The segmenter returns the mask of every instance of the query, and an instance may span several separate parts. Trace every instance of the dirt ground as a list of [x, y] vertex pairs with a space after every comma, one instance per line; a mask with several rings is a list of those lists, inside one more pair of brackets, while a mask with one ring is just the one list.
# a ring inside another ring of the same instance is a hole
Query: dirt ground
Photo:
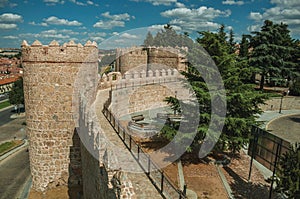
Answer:
[[[240, 199], [245, 198], [249, 199], [268, 198], [270, 185], [265, 180], [263, 176], [255, 166], [253, 165], [252, 173], [250, 182], [247, 181], [250, 167], [250, 157], [243, 152], [231, 158], [231, 162], [228, 167], [223, 167], [222, 170], [233, 193], [234, 198]], [[186, 154], [181, 158], [182, 160], [185, 182], [187, 184], [187, 188], [196, 192], [199, 199], [213, 199], [228, 198], [228, 195], [219, 175], [216, 166], [213, 164], [209, 164], [201, 160], [194, 154]], [[179, 187], [177, 163], [174, 163], [163, 169], [172, 181]], [[146, 152], [150, 152], [161, 147], [166, 143], [161, 142], [151, 143], [148, 140], [143, 143], [140, 139], [139, 141]], [[210, 157], [210, 159], [214, 159], [214, 157]]]
[[28, 199], [78, 199], [82, 198], [78, 193], [83, 189], [80, 187], [75, 187], [69, 188], [66, 186], [58, 186], [58, 187], [51, 189], [42, 193], [40, 192], [35, 191], [31, 189], [29, 195]]
[[[207, 198], [212, 199], [229, 198], [223, 184], [220, 178], [217, 170], [214, 164], [205, 164], [200, 161], [195, 155], [186, 154], [182, 159], [183, 169], [185, 182], [187, 186], [187, 188], [197, 193], [198, 198]], [[178, 166], [176, 162], [174, 162], [163, 169], [165, 173], [177, 187], [179, 187], [178, 170]], [[153, 150], [161, 148], [166, 143], [162, 142], [152, 142], [148, 140], [143, 142], [139, 140], [145, 152], [152, 152]]]
[[187, 188], [192, 190], [196, 192], [199, 199], [200, 198], [206, 198], [213, 199], [228, 198], [228, 196], [223, 184], [220, 178], [217, 170], [215, 166], [216, 165], [199, 163], [200, 164], [186, 164], [183, 168], [185, 181], [187, 185]]
[[248, 182], [248, 177], [250, 165], [250, 157], [243, 152], [241, 152], [239, 156], [234, 159], [232, 159], [231, 164], [227, 167], [223, 167], [223, 172], [233, 192], [234, 198], [239, 199], [245, 199], [243, 198], [252, 199], [261, 199], [269, 197], [269, 192], [270, 184], [266, 182], [263, 176], [253, 164], [251, 178], [250, 182]]

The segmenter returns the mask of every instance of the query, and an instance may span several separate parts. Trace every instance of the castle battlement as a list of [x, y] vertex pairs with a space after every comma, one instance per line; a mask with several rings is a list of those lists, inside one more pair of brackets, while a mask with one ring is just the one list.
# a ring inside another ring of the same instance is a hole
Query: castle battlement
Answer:
[[120, 72], [113, 72], [106, 74], [108, 75], [104, 74], [103, 75], [100, 80], [98, 85], [98, 89], [102, 89], [111, 88], [117, 89], [126, 87], [131, 86], [139, 86], [149, 84], [164, 82], [169, 82], [176, 81], [184, 77], [175, 69], [162, 69], [160, 70], [149, 70], [146, 72], [145, 70], [139, 71], [128, 71], [122, 76]]
[[37, 40], [32, 43], [32, 45], [28, 45], [28, 43], [24, 40], [21, 46], [22, 48], [22, 54], [23, 62], [52, 62], [77, 63], [81, 63], [85, 62], [86, 63], [93, 62], [98, 55], [97, 43], [95, 42], [88, 41], [84, 46], [80, 43], [76, 44], [72, 39], [70, 42], [61, 45], [55, 40], [49, 43], [49, 45], [44, 45]]
[[159, 46], [161, 47], [152, 46], [146, 47], [140, 46], [138, 47], [122, 48], [118, 48], [116, 54], [116, 63], [115, 70], [123, 74], [126, 72], [141, 66], [149, 65], [153, 64], [165, 66], [169, 68], [174, 68], [178, 70], [178, 71], [182, 71], [186, 70], [187, 66], [187, 62], [186, 55], [189, 49], [185, 47], [175, 47], [177, 48], [169, 47], [165, 47]]
[[148, 47], [140, 46], [136, 46], [132, 47], [122, 48], [117, 48], [117, 57], [122, 56], [120, 55], [129, 54], [126, 56], [134, 55], [138, 55], [147, 54], [147, 51], [144, 50], [149, 49], [150, 53], [151, 51], [153, 52], [164, 51], [175, 54], [180, 56], [184, 56], [183, 53], [184, 52], [188, 52], [188, 48], [186, 47], [173, 47], [167, 46], [169, 47], [161, 46], [146, 46]]

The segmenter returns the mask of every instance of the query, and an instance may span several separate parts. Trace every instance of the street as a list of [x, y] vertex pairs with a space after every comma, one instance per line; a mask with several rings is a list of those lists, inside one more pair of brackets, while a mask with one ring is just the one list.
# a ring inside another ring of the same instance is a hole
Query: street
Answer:
[[[30, 173], [29, 159], [29, 155], [27, 151], [28, 145], [13, 154], [4, 159], [0, 163], [0, 199], [16, 199], [23, 190], [25, 182], [29, 179]], [[25, 133], [26, 126], [24, 125], [25, 117], [13, 119], [10, 118], [11, 115], [14, 114], [14, 109], [13, 107], [6, 110], [0, 112], [0, 144], [6, 141], [11, 140], [15, 138], [18, 139], [22, 139], [26, 138]]]
[[13, 120], [13, 119], [10, 118], [10, 116], [14, 114], [14, 107], [7, 109], [3, 111], [0, 110], [0, 126], [1, 126]]
[[18, 118], [14, 119], [8, 120], [7, 116], [5, 117], [1, 117], [1, 121], [2, 119], [8, 121], [10, 121], [0, 126], [0, 144], [6, 141], [12, 140], [15, 138], [21, 140], [25, 138], [26, 137], [25, 133], [26, 129], [26, 125], [24, 125], [25, 119], [25, 117]]
[[0, 199], [16, 199], [22, 190], [26, 181], [29, 177], [30, 176], [29, 155], [27, 151], [27, 147], [22, 148], [22, 149], [8, 157], [0, 162]]

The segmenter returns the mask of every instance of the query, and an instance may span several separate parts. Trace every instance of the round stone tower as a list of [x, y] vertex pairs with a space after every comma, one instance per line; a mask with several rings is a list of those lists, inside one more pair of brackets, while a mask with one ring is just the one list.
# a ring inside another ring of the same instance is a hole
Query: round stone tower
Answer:
[[98, 49], [96, 43], [88, 42], [83, 46], [72, 41], [61, 46], [55, 41], [44, 47], [39, 41], [35, 41], [30, 47], [25, 40], [22, 44], [22, 59], [24, 70], [24, 88], [26, 115], [27, 133], [29, 139], [29, 151], [33, 190], [42, 191], [60, 185], [65, 185], [75, 183], [81, 183], [81, 170], [80, 141], [75, 129], [74, 115], [72, 110], [76, 105], [72, 99], [76, 90], [74, 83], [79, 70], [82, 66], [89, 69], [92, 73], [97, 74], [98, 62]]

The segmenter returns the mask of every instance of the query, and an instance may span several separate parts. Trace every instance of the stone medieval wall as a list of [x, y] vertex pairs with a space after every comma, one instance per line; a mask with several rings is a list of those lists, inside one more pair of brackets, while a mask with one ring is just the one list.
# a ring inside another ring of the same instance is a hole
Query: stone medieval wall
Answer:
[[147, 65], [147, 51], [144, 49], [140, 47], [139, 48], [137, 47], [138, 48], [128, 49], [117, 49], [116, 67], [116, 71], [120, 72], [123, 74], [127, 71], [131, 69], [137, 67], [135, 66]]
[[[184, 48], [180, 49], [168, 47], [132, 47], [134, 48], [129, 48], [117, 49], [116, 60], [116, 67], [115, 71], [124, 74], [125, 72], [135, 70], [142, 67], [144, 71], [151, 70], [162, 69], [162, 68], [166, 69], [170, 68], [175, 69], [182, 71], [187, 69], [187, 62], [184, 53], [188, 50]], [[155, 66], [158, 67], [159, 68], [155, 68]]]
[[36, 41], [30, 46], [24, 41], [22, 45], [22, 58], [24, 70], [24, 89], [26, 112], [27, 133], [30, 141], [29, 145], [30, 163], [32, 178], [32, 186], [34, 190], [42, 191], [55, 186], [81, 183], [81, 164], [80, 141], [75, 130], [75, 124], [72, 111], [74, 104], [72, 98], [77, 89], [73, 87], [80, 67], [83, 66], [97, 69], [98, 63], [97, 58], [98, 54], [98, 50], [95, 43], [87, 42], [84, 46], [70, 42], [61, 46], [57, 42], [53, 41], [47, 46], [43, 46], [40, 42]]
[[[193, 98], [193, 92], [189, 87], [188, 83], [180, 73], [175, 69], [170, 69], [166, 70], [162, 69], [163, 70], [148, 71], [148, 76], [146, 76], [146, 71], [136, 72], [126, 72], [123, 76], [119, 73], [113, 72], [112, 74], [104, 75], [103, 76], [98, 86], [100, 89], [111, 88], [111, 109], [115, 116], [120, 117], [132, 113], [155, 108], [167, 106], [167, 103], [163, 100], [169, 96], [175, 96], [181, 100], [189, 100]], [[115, 75], [115, 79], [113, 79], [113, 74]]]

